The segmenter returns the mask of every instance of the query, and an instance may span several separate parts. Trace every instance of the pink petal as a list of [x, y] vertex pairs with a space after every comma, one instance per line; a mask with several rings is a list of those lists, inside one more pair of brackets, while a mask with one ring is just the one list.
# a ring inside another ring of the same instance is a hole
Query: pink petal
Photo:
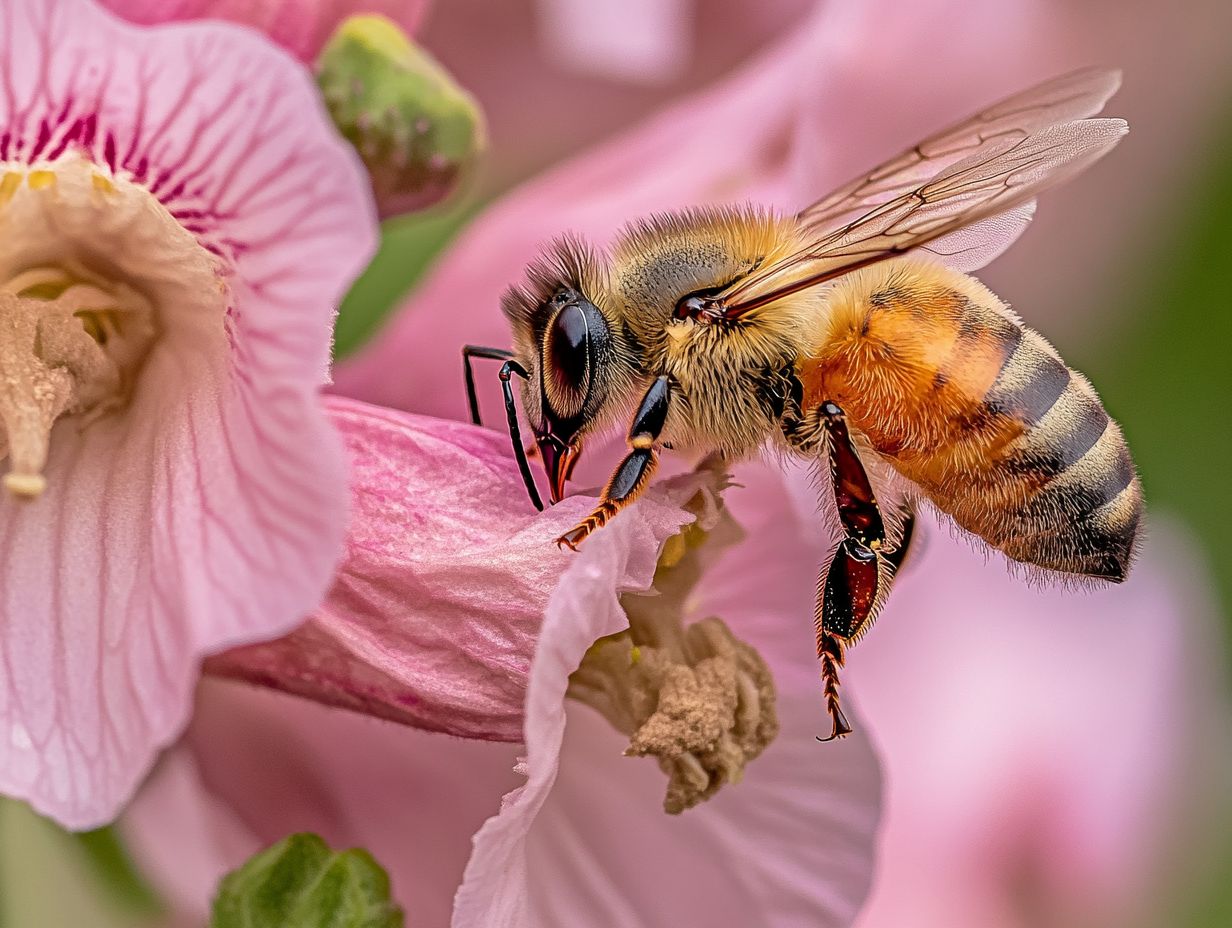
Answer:
[[[123, 820], [131, 852], [141, 862], [143, 875], [189, 917], [184, 924], [208, 924], [210, 894], [201, 892], [201, 887], [215, 887], [224, 875], [263, 847], [251, 829], [240, 819], [233, 808], [206, 791], [192, 756], [183, 749], [169, 751], [148, 779]], [[158, 836], [180, 836], [174, 853], [165, 853]]]
[[837, 926], [850, 924], [864, 899], [871, 879], [881, 784], [877, 761], [861, 721], [856, 734], [838, 745], [819, 745], [813, 737], [826, 726], [811, 623], [817, 552], [788, 528], [793, 523], [776, 478], [761, 468], [747, 468], [736, 477], [751, 489], [733, 488], [726, 493], [750, 537], [711, 568], [700, 589], [696, 619], [717, 614], [770, 663], [779, 695], [778, 710], [782, 729], [776, 741], [748, 767], [741, 784], [725, 787], [712, 801], [656, 828], [644, 818], [662, 798], [663, 776], [652, 762], [619, 758], [624, 745], [606, 722], [580, 706], [564, 712], [563, 695], [568, 677], [594, 639], [625, 627], [624, 616], [611, 592], [611, 577], [625, 575], [620, 585], [644, 586], [650, 575], [631, 572], [615, 532], [620, 519], [593, 538], [549, 601], [528, 694], [526, 727], [527, 785], [506, 797], [500, 812], [479, 831], [455, 909], [453, 928], [568, 925], [583, 911], [593, 923], [662, 926], [696, 924]]
[[[232, 682], [207, 678], [176, 764], [157, 769], [121, 821], [125, 836], [137, 859], [186, 925], [203, 924], [218, 879], [259, 849], [294, 831], [317, 831], [334, 847], [364, 846], [389, 870], [397, 899], [409, 910], [408, 924], [421, 928], [447, 927], [455, 893], [471, 850], [471, 839], [486, 817], [496, 812], [502, 795], [523, 780], [513, 771], [519, 749], [512, 745], [451, 738], [324, 707], [309, 701]], [[198, 848], [189, 859], [180, 852], [185, 844]], [[217, 823], [243, 822], [240, 833]]]
[[[704, 9], [697, 0], [683, 0], [683, 35], [675, 18], [677, 0], [638, 0], [637, 7], [660, 6], [653, 16], [623, 17], [598, 29], [581, 25], [589, 34], [582, 46], [563, 51], [571, 29], [555, 13], [562, 4], [573, 4], [575, 24], [595, 5], [585, 0], [506, 0], [498, 5], [481, 0], [456, 0], [435, 4], [418, 37], [482, 103], [493, 152], [501, 153], [484, 164], [483, 186], [496, 192], [636, 123], [666, 103], [698, 89], [735, 68], [798, 22], [818, 0], [705, 0]], [[672, 80], [651, 83], [620, 61], [580, 62], [587, 48], [602, 42], [606, 47], [652, 49], [661, 56], [669, 45], [675, 45]], [[527, 110], [527, 100], [535, 100], [535, 109]], [[612, 2], [613, 10], [630, 6]], [[484, 27], [475, 28], [480, 13]]]
[[[663, 778], [651, 761], [620, 757], [622, 743], [598, 715], [583, 707], [563, 708], [566, 677], [596, 636], [624, 626], [613, 585], [643, 587], [650, 581], [659, 541], [687, 517], [663, 495], [690, 486], [675, 480], [641, 505], [643, 520], [625, 514], [587, 542], [553, 596], [535, 655], [527, 701], [526, 781], [511, 774], [514, 755], [506, 746], [439, 738], [274, 695], [208, 683], [187, 740], [209, 798], [187, 799], [195, 788], [191, 769], [176, 765], [181, 798], [169, 803], [166, 785], [141, 797], [125, 823], [142, 858], [157, 859], [182, 908], [200, 912], [219, 870], [242, 859], [243, 848], [226, 849], [193, 809], [220, 799], [254, 831], [253, 847], [296, 829], [316, 829], [336, 844], [363, 844], [391, 869], [395, 890], [416, 926], [566, 926], [580, 923], [664, 926], [686, 924], [849, 925], [869, 886], [880, 791], [880, 774], [862, 724], [850, 740], [823, 748], [812, 739], [825, 723], [810, 626], [816, 551], [795, 531], [776, 479], [752, 468], [740, 477], [751, 489], [729, 491], [750, 520], [751, 538], [716, 566], [698, 608], [698, 618], [715, 611], [764, 651], [779, 684], [783, 731], [773, 745], [747, 769], [744, 781], [675, 820], [661, 813]], [[213, 866], [174, 866], [172, 849], [180, 841], [206, 841], [218, 849]], [[727, 578], [726, 563], [748, 565], [749, 587]], [[512, 789], [480, 831], [469, 865], [470, 835]], [[452, 889], [462, 877], [466, 873], [451, 920]]]
[[420, 22], [427, 7], [427, 0], [262, 0], [255, 2], [248, 0], [99, 0], [102, 4], [118, 15], [137, 23], [145, 25], [192, 19], [219, 19], [250, 26], [265, 33], [274, 41], [304, 61], [312, 62], [336, 27], [350, 15], [365, 13], [382, 14], [392, 19], [408, 32], [413, 32]]
[[575, 497], [538, 515], [528, 500], [506, 435], [455, 422], [398, 413], [348, 400], [332, 399], [327, 404], [333, 423], [344, 436], [351, 460], [352, 518], [346, 553], [324, 606], [313, 619], [286, 638], [249, 646], [212, 658], [207, 669], [433, 731], [495, 740], [520, 741], [527, 675], [545, 605], [573, 556], [559, 551], [552, 541], [578, 522], [595, 503], [591, 497]]
[[690, 0], [539, 0], [539, 26], [548, 57], [574, 72], [599, 74], [609, 79], [640, 83], [664, 82], [678, 75], [688, 65], [691, 41], [689, 14]]
[[[163, 306], [163, 333], [142, 370], [129, 408], [85, 428], [63, 421], [54, 432], [46, 495], [26, 507], [0, 500], [2, 686], [0, 694], [0, 791], [22, 797], [70, 827], [90, 827], [111, 818], [186, 719], [198, 659], [204, 653], [286, 632], [320, 602], [341, 549], [345, 519], [345, 478], [340, 450], [316, 398], [328, 355], [333, 306], [374, 247], [374, 223], [366, 183], [352, 156], [327, 125], [308, 75], [288, 57], [247, 31], [217, 24], [143, 30], [121, 24], [89, 4], [27, 1], [0, 7], [5, 93], [0, 93], [0, 158], [27, 163], [74, 150], [149, 185], [169, 211], [217, 256], [230, 302], [225, 320], [194, 317], [189, 306]], [[146, 267], [138, 253], [108, 255], [118, 273], [149, 281], [174, 270]]]
[[[866, 728], [837, 745], [821, 746], [812, 735], [824, 729], [818, 681], [806, 691], [785, 694], [778, 705], [785, 732], [747, 768], [744, 780], [676, 820], [666, 820], [659, 808], [664, 782], [662, 773], [648, 760], [621, 757], [627, 742], [586, 708], [570, 706], [556, 783], [535, 819], [530, 821], [522, 792], [500, 812], [523, 820], [510, 825], [527, 831], [523, 839], [481, 830], [453, 926], [569, 926], [583, 913], [596, 924], [633, 924], [655, 928], [692, 924], [850, 926], [867, 896], [872, 881], [880, 807], [881, 771]], [[515, 875], [503, 876], [496, 868], [503, 860]], [[470, 907], [481, 896], [488, 905]], [[534, 772], [526, 790], [536, 789]]]

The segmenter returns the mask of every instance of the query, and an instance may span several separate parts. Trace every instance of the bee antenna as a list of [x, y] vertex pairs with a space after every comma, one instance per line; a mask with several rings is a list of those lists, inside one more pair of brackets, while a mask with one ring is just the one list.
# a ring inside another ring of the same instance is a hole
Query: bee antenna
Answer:
[[516, 360], [510, 359], [503, 364], [499, 373], [506, 410], [510, 437], [521, 475], [532, 503], [538, 511], [543, 511], [544, 506], [534, 481], [521, 437], [516, 405], [510, 381], [513, 373], [525, 379], [529, 379], [529, 373]]

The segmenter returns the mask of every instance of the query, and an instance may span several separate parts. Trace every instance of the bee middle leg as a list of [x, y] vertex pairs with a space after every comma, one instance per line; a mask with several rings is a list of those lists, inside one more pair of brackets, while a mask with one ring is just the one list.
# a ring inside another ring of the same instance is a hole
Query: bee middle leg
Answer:
[[850, 646], [872, 622], [907, 551], [915, 520], [910, 510], [903, 514], [901, 539], [893, 550], [886, 547], [885, 523], [865, 469], [850, 438], [842, 409], [830, 401], [820, 407], [821, 423], [827, 434], [831, 475], [837, 510], [845, 535], [819, 580], [815, 623], [817, 646], [827, 706], [832, 722], [832, 733], [820, 742], [842, 738], [853, 730], [842, 710], [839, 695], [839, 669], [844, 665], [845, 647]]
[[648, 484], [658, 462], [657, 442], [666, 422], [671, 398], [670, 379], [666, 376], [659, 376], [650, 386], [639, 405], [628, 434], [629, 452], [616, 469], [602, 492], [599, 504], [587, 518], [556, 540], [557, 546], [567, 546], [575, 551], [580, 543], [594, 531], [603, 526], [622, 509], [638, 497]]

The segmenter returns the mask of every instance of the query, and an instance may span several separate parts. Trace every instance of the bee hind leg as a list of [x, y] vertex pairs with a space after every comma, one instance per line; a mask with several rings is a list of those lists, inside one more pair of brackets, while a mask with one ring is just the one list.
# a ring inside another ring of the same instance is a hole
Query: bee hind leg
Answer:
[[877, 554], [862, 543], [849, 537], [842, 542], [819, 580], [818, 599], [815, 621], [817, 649], [827, 706], [832, 722], [832, 731], [829, 737], [817, 739], [824, 742], [840, 738], [853, 730], [841, 708], [839, 696], [839, 670], [845, 663], [844, 649], [846, 644], [856, 637], [869, 619], [877, 602], [880, 583], [880, 567]]
[[648, 484], [658, 464], [657, 442], [665, 424], [672, 394], [669, 377], [660, 375], [649, 387], [635, 415], [628, 434], [629, 452], [616, 469], [602, 492], [599, 504], [587, 518], [556, 540], [557, 545], [577, 550], [577, 546], [594, 531], [602, 527], [623, 508], [640, 496]]
[[900, 537], [895, 549], [887, 547], [885, 525], [868, 477], [850, 437], [842, 409], [830, 401], [821, 405], [821, 422], [827, 433], [830, 465], [835, 501], [845, 536], [819, 579], [815, 626], [826, 703], [833, 724], [830, 736], [817, 739], [824, 742], [842, 738], [853, 730], [841, 708], [839, 696], [839, 670], [844, 664], [845, 650], [871, 625], [907, 552], [914, 526], [914, 515], [908, 507], [902, 512]]

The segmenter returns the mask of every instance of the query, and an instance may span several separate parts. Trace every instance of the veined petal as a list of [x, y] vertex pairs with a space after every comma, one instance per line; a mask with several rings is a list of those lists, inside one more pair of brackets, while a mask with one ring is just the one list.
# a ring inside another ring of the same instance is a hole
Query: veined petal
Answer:
[[191, 19], [220, 19], [257, 28], [293, 54], [307, 62], [312, 62], [338, 24], [350, 15], [360, 13], [380, 13], [396, 21], [404, 30], [411, 32], [418, 26], [428, 5], [427, 0], [263, 0], [256, 2], [241, 0], [101, 0], [102, 4], [118, 15], [137, 23], [147, 25]]
[[[0, 788], [72, 827], [92, 827], [113, 816], [151, 762], [185, 722], [198, 660], [206, 652], [285, 633], [321, 602], [341, 550], [346, 516], [345, 472], [338, 442], [319, 406], [335, 303], [374, 245], [373, 211], [362, 172], [324, 117], [309, 76], [296, 62], [246, 29], [210, 23], [145, 30], [120, 23], [87, 2], [21, 0], [0, 6], [0, 168], [26, 185], [24, 197], [45, 196], [39, 261], [72, 263], [139, 288], [151, 299], [158, 334], [123, 406], [91, 420], [61, 419], [52, 433], [45, 494], [29, 504], [0, 499], [0, 667]], [[7, 227], [0, 203], [0, 248], [9, 274], [22, 270], [31, 240]], [[84, 163], [94, 172], [93, 187], [69, 184]]]
[[592, 537], [548, 604], [527, 698], [525, 786], [505, 798], [500, 812], [481, 828], [456, 901], [453, 928], [522, 928], [569, 925], [582, 910], [598, 924], [634, 924], [651, 928], [688, 924], [848, 926], [869, 891], [882, 785], [877, 761], [862, 722], [843, 743], [822, 746], [814, 738], [827, 725], [811, 624], [817, 551], [797, 533], [777, 477], [758, 466], [742, 469], [725, 495], [740, 521], [751, 515], [746, 541], [724, 553], [700, 585], [694, 610], [698, 618], [717, 615], [759, 651], [770, 666], [778, 693], [779, 736], [746, 770], [743, 780], [665, 826], [655, 827], [644, 811], [657, 808], [663, 789], [662, 772], [644, 759], [621, 758], [622, 742], [604, 719], [581, 707], [564, 708], [563, 688], [592, 640], [623, 628], [624, 614], [612, 593], [611, 579], [623, 573], [639, 587], [650, 579], [623, 561], [618, 519]]
[[309, 72], [247, 30], [220, 24], [171, 25], [152, 30], [125, 26], [88, 3], [22, 0], [0, 8], [4, 78], [0, 101], [0, 161], [28, 164], [79, 154], [101, 168], [147, 189], [181, 226], [220, 259], [219, 278], [231, 289], [225, 328], [234, 350], [267, 354], [272, 372], [293, 378], [309, 368], [322, 379], [329, 356], [328, 331], [335, 303], [374, 250], [374, 213], [361, 165], [330, 126]]
[[333, 424], [343, 434], [350, 457], [353, 506], [347, 549], [326, 602], [310, 621], [287, 637], [230, 651], [208, 661], [209, 672], [254, 682], [429, 730], [492, 740], [520, 741], [526, 682], [545, 604], [573, 556], [556, 548], [552, 541], [583, 517], [594, 499], [578, 496], [537, 515], [529, 503], [505, 435], [452, 421], [405, 414], [334, 397], [326, 403]]
[[[597, 636], [621, 630], [626, 622], [617, 593], [649, 585], [663, 539], [690, 517], [678, 504], [696, 491], [696, 478], [670, 481], [586, 542], [552, 596], [530, 669], [526, 706], [526, 756], [513, 773], [514, 752], [508, 746], [439, 738], [265, 692], [209, 681], [185, 744], [195, 763], [164, 768], [125, 821], [140, 858], [159, 862], [180, 840], [202, 841], [215, 853], [164, 878], [183, 912], [201, 912], [216, 875], [245, 854], [195, 810], [225, 801], [224, 822], [236, 814], [252, 832], [249, 851], [291, 829], [315, 829], [335, 843], [361, 842], [389, 867], [397, 895], [418, 925], [565, 928], [583, 917], [596, 923], [659, 926], [712, 923], [848, 926], [870, 882], [880, 791], [878, 764], [864, 733], [825, 747], [812, 737], [827, 725], [811, 638], [811, 591], [815, 552], [800, 540], [772, 477], [753, 467], [738, 477], [751, 486], [744, 510], [762, 514], [752, 534], [713, 567], [714, 593], [706, 583], [696, 613], [715, 611], [765, 652], [779, 686], [780, 738], [747, 768], [743, 781], [676, 819], [662, 814], [663, 776], [648, 759], [620, 757], [622, 744], [605, 719], [580, 704], [565, 708], [567, 679]], [[738, 573], [770, 596], [731, 598], [720, 572]], [[461, 877], [468, 853], [464, 883], [452, 907], [451, 889]]]

